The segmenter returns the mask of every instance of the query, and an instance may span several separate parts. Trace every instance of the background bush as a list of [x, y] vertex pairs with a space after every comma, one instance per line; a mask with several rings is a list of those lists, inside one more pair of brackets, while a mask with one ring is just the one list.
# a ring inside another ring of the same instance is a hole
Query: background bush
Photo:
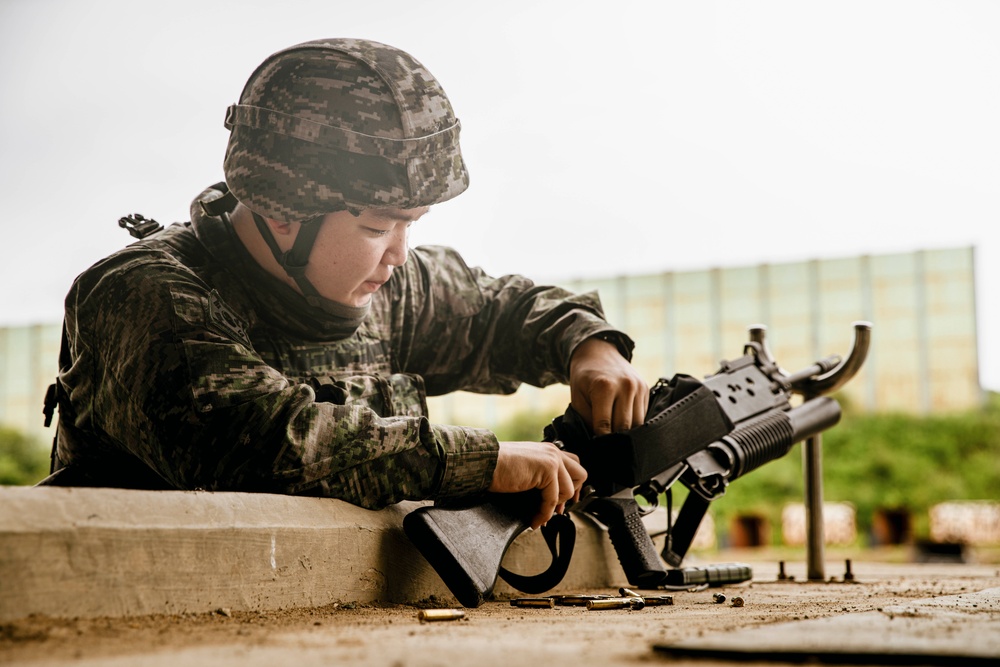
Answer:
[[34, 484], [47, 476], [50, 464], [48, 451], [40, 443], [17, 430], [0, 426], [0, 485], [29, 485]]

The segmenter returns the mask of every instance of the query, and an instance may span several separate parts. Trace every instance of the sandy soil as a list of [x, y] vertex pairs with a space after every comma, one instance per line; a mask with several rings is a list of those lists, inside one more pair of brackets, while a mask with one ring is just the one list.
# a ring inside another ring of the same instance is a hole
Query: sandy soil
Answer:
[[[67, 619], [32, 617], [0, 625], [0, 664], [53, 665], [233, 665], [248, 666], [356, 664], [406, 666], [439, 665], [515, 665], [519, 662], [605, 665], [663, 662], [650, 647], [751, 627], [765, 627], [774, 623], [877, 611], [905, 601], [975, 592], [1000, 586], [1000, 565], [853, 563], [854, 581], [844, 581], [842, 564], [830, 582], [803, 582], [804, 567], [785, 568], [796, 581], [777, 580], [777, 562], [754, 563], [753, 582], [694, 592], [673, 592], [674, 605], [633, 610], [589, 611], [578, 606], [543, 609], [514, 608], [504, 599], [465, 612], [465, 620], [428, 623], [417, 619], [421, 608], [449, 607], [448, 600], [426, 600], [416, 605], [364, 605], [342, 603], [320, 608], [261, 613], [221, 610], [207, 614], [126, 618]], [[741, 608], [730, 604], [735, 595], [746, 600]], [[713, 600], [714, 592], [728, 596], [723, 604]], [[616, 590], [572, 592], [610, 594]]]

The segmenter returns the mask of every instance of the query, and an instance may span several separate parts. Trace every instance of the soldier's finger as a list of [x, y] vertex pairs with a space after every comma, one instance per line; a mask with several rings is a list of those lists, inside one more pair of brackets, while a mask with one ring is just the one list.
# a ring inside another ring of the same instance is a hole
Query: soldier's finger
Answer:
[[558, 497], [560, 506], [573, 497], [575, 492], [574, 485], [574, 481], [570, 473], [565, 464], [560, 466], [558, 475], [559, 479]]
[[649, 392], [646, 390], [638, 391], [633, 405], [633, 425], [639, 425], [644, 423], [646, 414], [648, 407], [648, 396]]
[[574, 499], [577, 496], [588, 476], [588, 472], [581, 464], [578, 456], [568, 452], [563, 452], [564, 460], [564, 464], [571, 478], [574, 491]]
[[592, 427], [595, 435], [604, 435], [612, 432], [613, 420], [613, 413], [615, 402], [614, 393], [608, 383], [596, 383], [591, 391], [590, 398], [592, 421]]
[[559, 502], [559, 495], [558, 482], [557, 478], [550, 478], [546, 484], [540, 488], [542, 497], [539, 510], [534, 519], [531, 527], [536, 529], [545, 524], [552, 516]]
[[613, 428], [616, 433], [628, 430], [632, 427], [633, 417], [634, 398], [631, 392], [626, 391], [622, 395], [618, 396], [614, 404], [613, 421]]

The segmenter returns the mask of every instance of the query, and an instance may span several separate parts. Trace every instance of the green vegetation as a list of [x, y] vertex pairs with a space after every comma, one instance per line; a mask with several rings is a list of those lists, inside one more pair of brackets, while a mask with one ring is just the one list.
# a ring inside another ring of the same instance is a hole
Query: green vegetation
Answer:
[[524, 441], [529, 442], [541, 440], [545, 426], [549, 424], [557, 415], [546, 412], [534, 411], [520, 411], [512, 416], [509, 420], [501, 424], [495, 431], [499, 441]]
[[[831, 500], [850, 500], [857, 508], [861, 530], [869, 527], [872, 514], [879, 508], [908, 508], [917, 519], [926, 519], [928, 509], [934, 504], [948, 500], [1000, 499], [1000, 394], [990, 394], [984, 408], [967, 414], [918, 417], [903, 415], [849, 415], [824, 438], [827, 498]], [[926, 533], [926, 525], [916, 525], [918, 533]]]
[[16, 430], [5, 427], [0, 427], [0, 485], [29, 485], [34, 484], [42, 479], [49, 473], [49, 459], [48, 452], [35, 440]]
[[[1000, 394], [990, 393], [983, 407], [969, 413], [922, 416], [899, 414], [862, 414], [846, 406], [841, 423], [823, 435], [824, 494], [825, 500], [851, 502], [857, 510], [857, 529], [862, 542], [869, 533], [877, 510], [906, 509], [912, 516], [915, 537], [928, 537], [928, 509], [936, 503], [951, 500], [1000, 500]], [[802, 446], [798, 445], [786, 457], [772, 462], [733, 482], [727, 495], [712, 504], [712, 512], [720, 532], [736, 515], [757, 515], [770, 521], [773, 543], [780, 544], [781, 510], [786, 503], [803, 501]], [[519, 415], [511, 424], [520, 439], [538, 439], [539, 426], [552, 416]], [[674, 507], [678, 509], [687, 491], [678, 483], [674, 493]], [[524, 427], [534, 420], [534, 435]], [[502, 439], [509, 432], [499, 428]]]

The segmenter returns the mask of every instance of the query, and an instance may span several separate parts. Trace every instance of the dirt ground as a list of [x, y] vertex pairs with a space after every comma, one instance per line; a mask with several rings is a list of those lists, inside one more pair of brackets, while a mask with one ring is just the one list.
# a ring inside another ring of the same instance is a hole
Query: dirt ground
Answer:
[[[805, 582], [805, 563], [787, 563], [784, 571], [795, 580], [778, 580], [778, 562], [739, 558], [753, 566], [754, 579], [747, 583], [693, 592], [672, 592], [675, 604], [638, 610], [589, 611], [581, 607], [560, 606], [550, 609], [513, 608], [508, 600], [494, 601], [466, 612], [463, 621], [423, 622], [417, 619], [420, 609], [452, 606], [445, 600], [426, 600], [417, 605], [365, 605], [341, 603], [319, 608], [257, 613], [220, 609], [212, 613], [128, 618], [62, 619], [31, 617], [0, 625], [0, 665], [153, 665], [194, 667], [198, 665], [348, 665], [355, 664], [415, 667], [435, 665], [544, 665], [548, 663], [583, 665], [687, 664], [661, 657], [652, 647], [753, 628], [764, 630], [777, 623], [877, 612], [892, 616], [892, 605], [934, 597], [962, 595], [1000, 586], [1000, 564], [983, 564], [851, 562], [852, 581], [844, 581], [845, 563], [827, 560], [828, 582]], [[979, 617], [992, 632], [1000, 633], [1000, 611], [990, 608]], [[713, 599], [715, 592], [728, 596], [722, 604]], [[745, 599], [742, 607], [731, 604], [736, 595]], [[612, 594], [617, 590], [571, 592]]]

